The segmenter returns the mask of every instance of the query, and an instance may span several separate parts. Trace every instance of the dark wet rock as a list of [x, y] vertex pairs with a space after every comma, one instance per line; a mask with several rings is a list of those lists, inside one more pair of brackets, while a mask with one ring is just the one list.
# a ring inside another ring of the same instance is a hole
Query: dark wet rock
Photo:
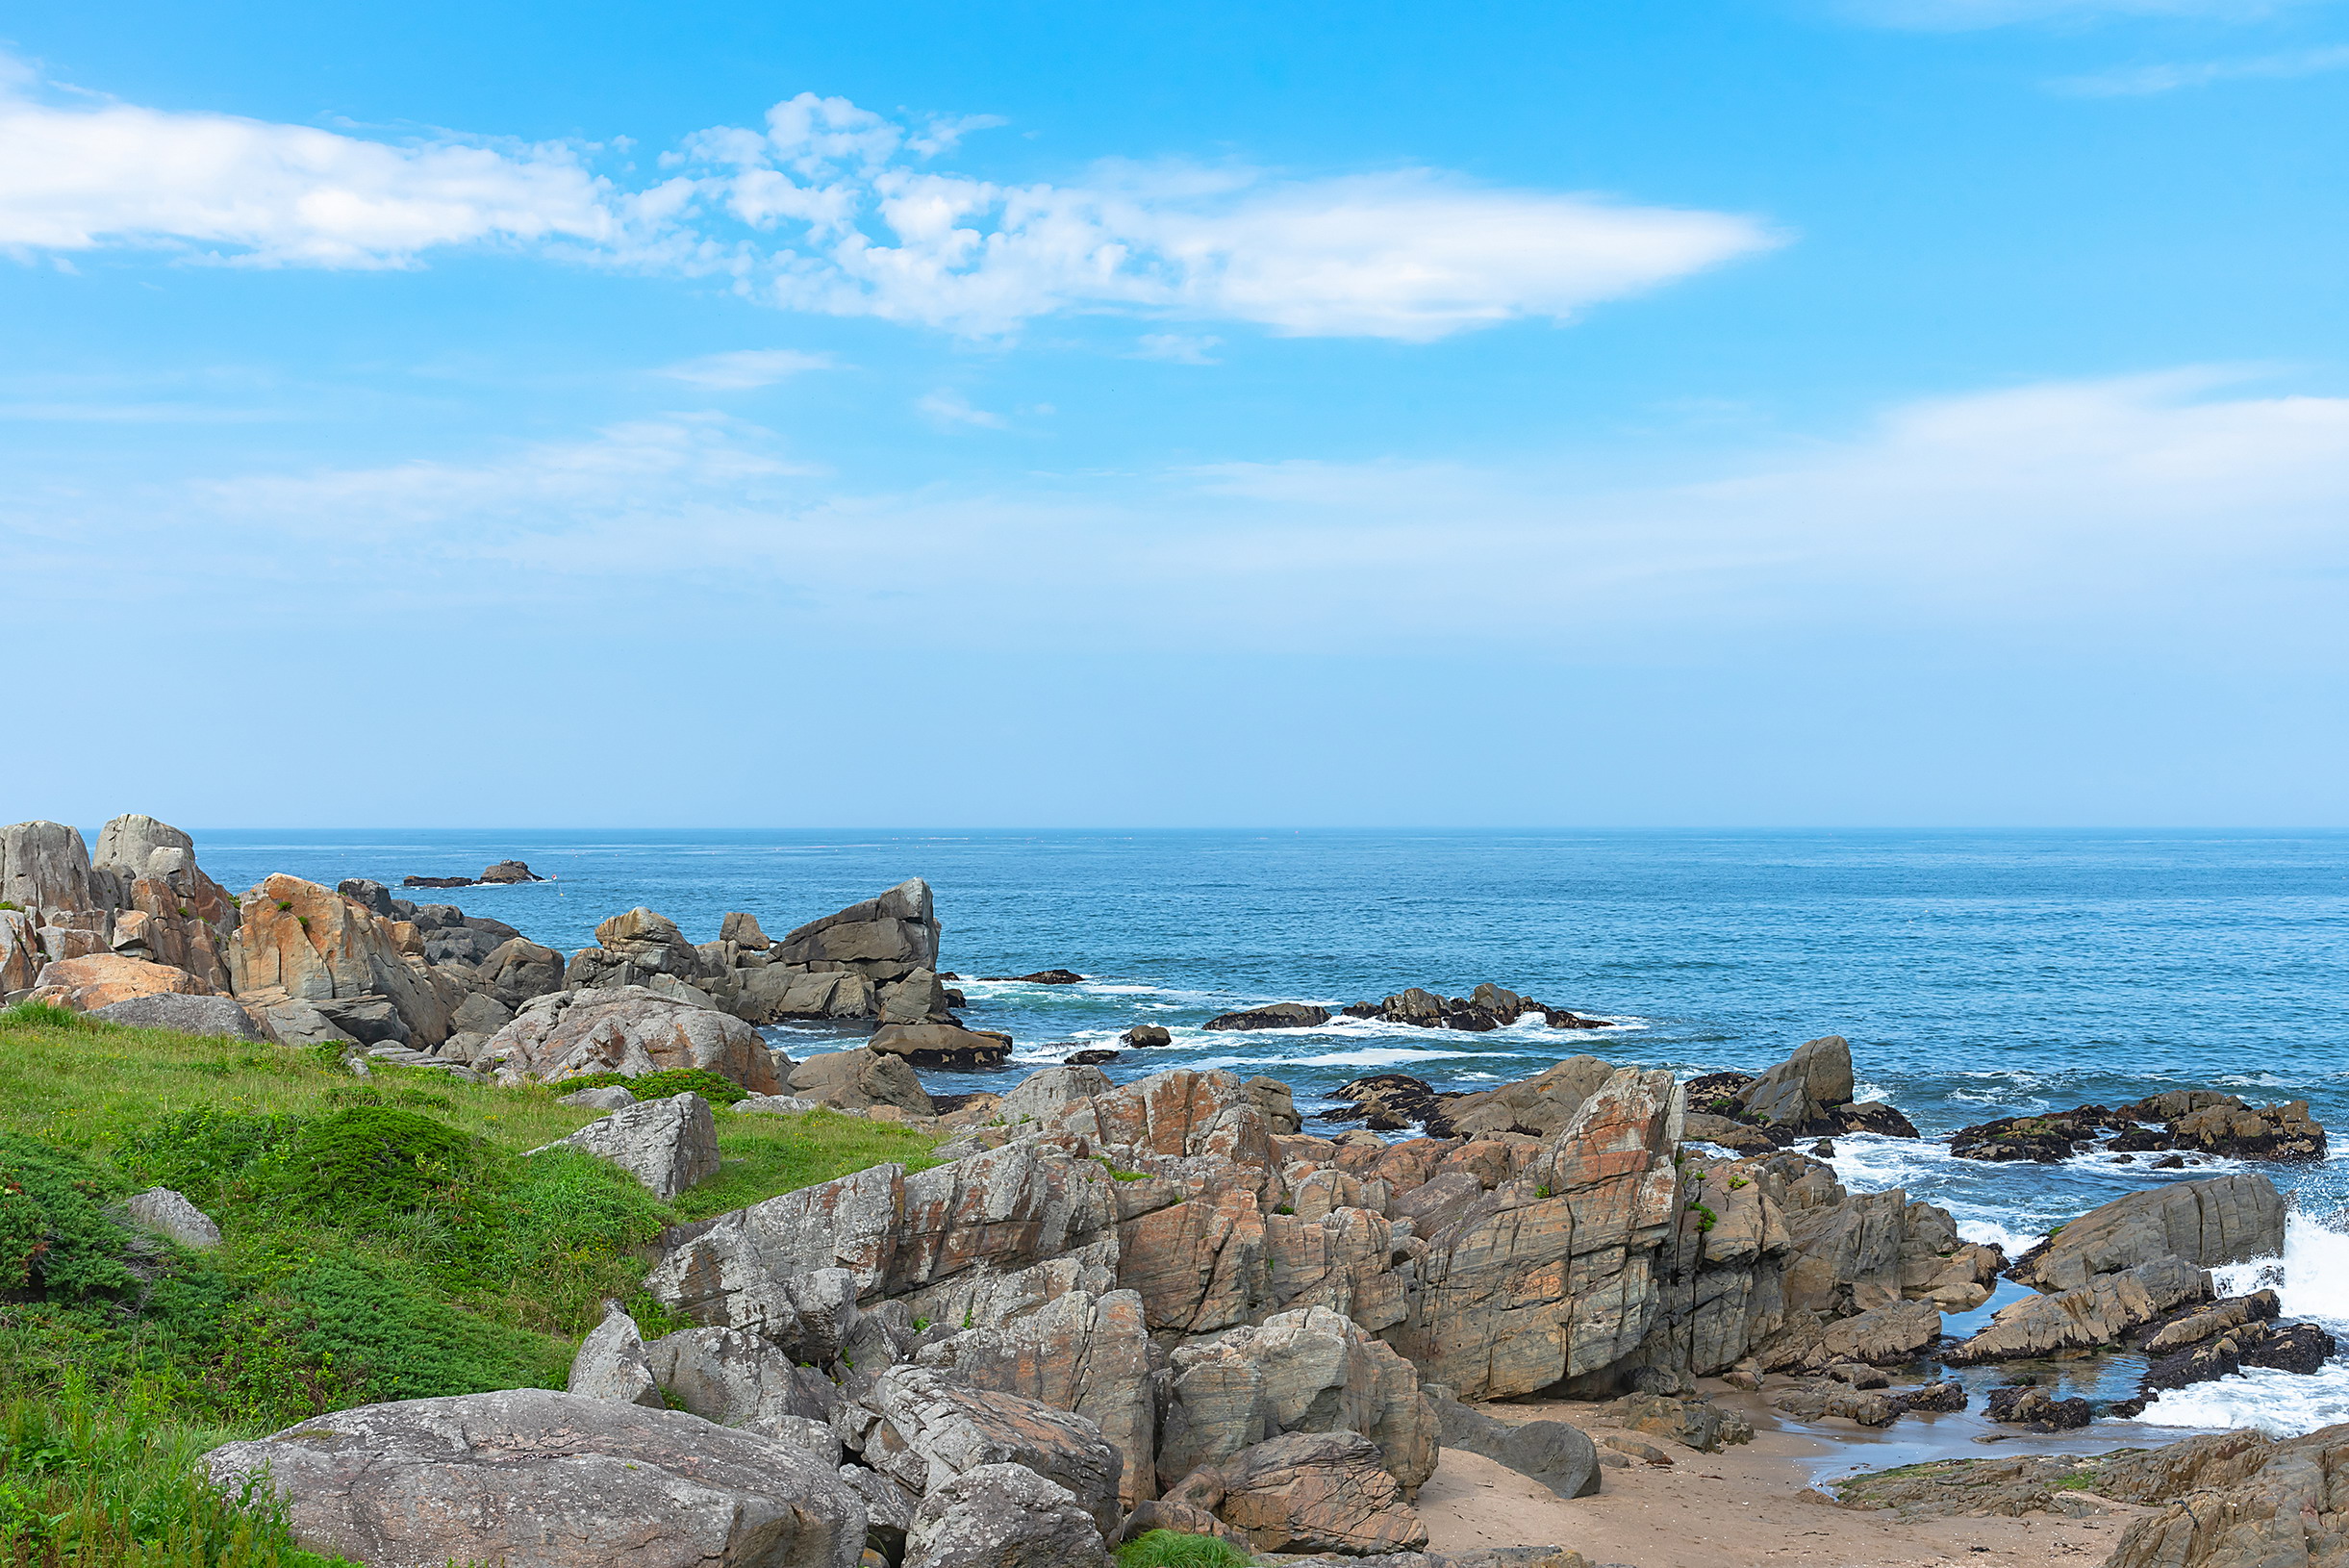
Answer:
[[1347, 1082], [1328, 1092], [1328, 1098], [1348, 1101], [1350, 1108], [1324, 1113], [1328, 1121], [1361, 1121], [1373, 1130], [1401, 1130], [1417, 1125], [1427, 1128], [1430, 1136], [1451, 1136], [1451, 1125], [1443, 1111], [1444, 1100], [1423, 1080], [1402, 1073], [1377, 1073]]
[[1805, 1044], [1759, 1076], [1728, 1071], [1703, 1075], [1686, 1084], [1688, 1109], [1712, 1135], [1695, 1132], [1688, 1135], [1739, 1148], [1723, 1137], [1719, 1123], [1740, 1124], [1757, 1129], [1781, 1149], [1804, 1139], [1826, 1140], [1840, 1134], [1863, 1133], [1908, 1138], [1921, 1136], [1909, 1119], [1887, 1102], [1857, 1102], [1848, 1042], [1841, 1036], [1826, 1036]]
[[1161, 1048], [1171, 1045], [1173, 1040], [1172, 1032], [1161, 1025], [1140, 1024], [1127, 1029], [1120, 1038], [1121, 1045], [1130, 1049]]
[[2001, 1309], [1987, 1328], [1941, 1353], [1954, 1366], [2041, 1355], [2114, 1344], [2127, 1332], [2185, 1303], [2209, 1300], [2211, 1287], [2209, 1273], [2171, 1255], [2120, 1272], [2096, 1275], [2084, 1285], [2056, 1294], [2033, 1296]]
[[2059, 1400], [2035, 1384], [2003, 1386], [1991, 1390], [1985, 1401], [1984, 1415], [1993, 1422], [2025, 1425], [2048, 1430], [2072, 1429], [2087, 1426], [2093, 1414], [2087, 1402], [2080, 1397]]
[[2287, 1324], [2251, 1320], [2150, 1361], [2140, 1382], [2140, 1396], [2186, 1386], [2256, 1367], [2308, 1375], [2318, 1371], [2338, 1348], [2334, 1336], [2318, 1325], [2308, 1323]]
[[547, 878], [534, 873], [524, 862], [510, 859], [495, 863], [484, 869], [476, 880], [484, 885], [495, 885], [543, 881]]
[[1905, 1413], [1913, 1412], [1938, 1413], [1962, 1411], [1967, 1407], [1968, 1398], [1963, 1384], [1954, 1380], [1947, 1380], [1894, 1395], [1895, 1401]]
[[402, 886], [414, 888], [443, 889], [463, 888], [476, 885], [474, 878], [463, 877], [440, 877], [410, 875], [403, 878]]
[[1064, 985], [1081, 983], [1087, 977], [1069, 969], [1050, 969], [1019, 975], [979, 976], [983, 980], [994, 982], [1019, 982], [1048, 985]]
[[1116, 1050], [1091, 1049], [1074, 1052], [1064, 1059], [1064, 1065], [1076, 1066], [1096, 1066], [1104, 1065], [1118, 1061], [1124, 1053]]
[[1513, 1024], [1529, 1013], [1540, 1014], [1550, 1027], [1593, 1029], [1607, 1026], [1613, 1021], [1581, 1015], [1565, 1008], [1554, 1007], [1488, 982], [1476, 987], [1469, 998], [1447, 997], [1416, 986], [1375, 1002], [1358, 1002], [1342, 1009], [1347, 1016], [1431, 1028], [1442, 1027], [1471, 1032], [1485, 1032]]
[[2169, 1151], [2165, 1158], [2152, 1162], [2155, 1169], [2179, 1169], [2189, 1163], [2184, 1155], [2301, 1162], [2324, 1159], [2327, 1149], [2325, 1130], [2311, 1118], [2306, 1100], [2254, 1108], [2233, 1095], [2199, 1090], [2171, 1092], [2115, 1107], [2089, 1104], [2068, 1110], [2005, 1118], [1959, 1129], [1951, 1136], [1952, 1152], [1959, 1157], [1997, 1161], [2057, 1162], [2101, 1149], [2124, 1155]]
[[1331, 1015], [1326, 1009], [1314, 1005], [1281, 1001], [1262, 1007], [1232, 1012], [1206, 1021], [1202, 1027], [1211, 1030], [1235, 1031], [1306, 1027], [1316, 1027], [1328, 1022]]

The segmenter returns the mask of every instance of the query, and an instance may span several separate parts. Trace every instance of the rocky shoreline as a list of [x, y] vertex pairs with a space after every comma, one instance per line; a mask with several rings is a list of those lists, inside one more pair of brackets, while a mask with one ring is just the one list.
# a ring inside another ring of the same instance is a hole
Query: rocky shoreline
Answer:
[[[739, 912], [703, 945], [644, 907], [611, 917], [568, 958], [508, 925], [349, 880], [334, 889], [278, 874], [233, 898], [197, 869], [189, 836], [145, 817], [109, 822], [92, 854], [72, 828], [34, 822], [0, 831], [0, 993], [109, 1020], [338, 1051], [356, 1073], [388, 1061], [512, 1085], [594, 1079], [567, 1100], [608, 1113], [564, 1141], [670, 1198], [716, 1175], [719, 1118], [840, 1112], [933, 1131], [936, 1165], [877, 1165], [667, 1233], [643, 1283], [676, 1329], [649, 1337], [616, 1304], [580, 1347], [566, 1391], [518, 1389], [343, 1410], [209, 1455], [211, 1475], [231, 1489], [266, 1471], [304, 1542], [377, 1563], [788, 1563], [975, 1568], [1088, 1564], [1152, 1530], [1219, 1537], [1277, 1560], [1461, 1568], [1583, 1564], [1571, 1537], [1436, 1551], [1419, 1502], [1448, 1449], [1503, 1468], [1571, 1510], [1623, 1468], [1723, 1452], [1755, 1436], [1731, 1392], [1797, 1419], [1875, 1429], [1972, 1405], [1968, 1369], [2010, 1368], [1983, 1413], [2021, 1431], [2073, 1429], [2246, 1366], [2311, 1372], [2337, 1351], [2320, 1325], [2284, 1322], [2272, 1292], [2222, 1298], [2210, 1270], [2282, 1252], [2286, 1204], [2267, 1176], [2244, 1171], [2144, 1188], [2081, 1215], [2019, 1258], [1960, 1238], [1948, 1211], [1899, 1191], [1853, 1192], [1799, 1143], [1856, 1134], [1918, 1138], [1898, 1109], [1856, 1099], [1849, 1043], [1822, 1036], [1762, 1074], [1673, 1075], [1575, 1054], [1521, 1081], [1457, 1094], [1393, 1073], [1345, 1084], [1333, 1132], [1309, 1131], [1280, 1080], [1178, 1068], [1122, 1084], [1077, 1061], [944, 1102], [917, 1071], [999, 1069], [1013, 1042], [962, 1023], [929, 887], [916, 879], [772, 939]], [[2286, 1443], [2196, 1438], [2061, 1488], [2036, 1472], [1846, 1489], [1849, 1509], [2023, 1508], [2091, 1484], [2139, 1509], [2107, 1559], [2117, 1568], [2342, 1561], [2349, 1428]], [[1958, 1134], [1958, 1150], [2105, 1150], [2281, 1160], [2322, 1157], [2325, 1133], [2298, 1110], [2198, 1091]], [[1600, 1021], [1487, 984], [1459, 999], [1414, 988], [1346, 1013], [1437, 1028], [1599, 1027]], [[2033, 1366], [2126, 1348], [2149, 1358], [2134, 1400], [2056, 1399]], [[795, 1062], [757, 1032], [783, 1018], [871, 1028], [856, 1045]], [[1208, 1028], [1313, 1027], [1326, 1009], [1278, 1002], [1209, 1022]], [[2021, 1293], [1972, 1334], [1946, 1334], [1944, 1315], [1981, 1309], [2002, 1283]], [[1591, 1422], [1508, 1419], [1515, 1400], [1567, 1401]], [[651, 1075], [707, 1075], [706, 1092], [633, 1093]], [[1073, 984], [1073, 970], [1014, 978]]]

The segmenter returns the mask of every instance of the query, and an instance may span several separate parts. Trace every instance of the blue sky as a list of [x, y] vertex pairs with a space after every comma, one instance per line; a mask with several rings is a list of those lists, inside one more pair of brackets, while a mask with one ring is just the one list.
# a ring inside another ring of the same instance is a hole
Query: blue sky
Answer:
[[37, 766], [0, 769], [0, 820], [147, 812], [197, 825], [2344, 824], [2349, 389], [2343, 337], [2349, 7], [2316, 0], [1696, 0], [1677, 6], [886, 6], [40, 4], [12, 8], [0, 38], [0, 534], [21, 735], [47, 734]]

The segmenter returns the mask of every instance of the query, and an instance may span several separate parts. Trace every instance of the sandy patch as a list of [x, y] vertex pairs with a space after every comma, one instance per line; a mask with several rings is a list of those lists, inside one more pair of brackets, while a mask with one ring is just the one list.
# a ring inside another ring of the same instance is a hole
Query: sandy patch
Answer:
[[[1579, 1551], [1593, 1563], [1653, 1568], [1918, 1568], [1931, 1564], [2055, 1564], [2086, 1568], [2103, 1561], [2134, 1510], [2118, 1505], [2103, 1517], [1955, 1518], [1902, 1524], [1886, 1513], [1849, 1510], [1806, 1499], [1817, 1460], [1839, 1453], [1840, 1445], [1788, 1431], [1763, 1430], [1750, 1443], [1708, 1455], [1652, 1438], [1676, 1463], [1606, 1469], [1599, 1495], [1567, 1501], [1510, 1470], [1466, 1452], [1447, 1450], [1418, 1500], [1436, 1552], [1506, 1545], [1556, 1545]], [[1595, 1406], [1559, 1403], [1485, 1406], [1503, 1420], [1563, 1419], [1598, 1435], [1614, 1429], [1591, 1419]]]

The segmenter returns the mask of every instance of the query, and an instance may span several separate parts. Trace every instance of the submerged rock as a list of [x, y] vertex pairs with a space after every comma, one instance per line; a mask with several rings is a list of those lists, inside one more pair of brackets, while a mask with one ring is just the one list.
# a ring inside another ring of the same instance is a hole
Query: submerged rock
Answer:
[[1205, 1029], [1224, 1031], [1310, 1027], [1317, 1027], [1327, 1023], [1331, 1015], [1326, 1009], [1314, 1005], [1291, 1002], [1279, 1002], [1257, 1008], [1231, 1012], [1208, 1020], [1200, 1026]]

